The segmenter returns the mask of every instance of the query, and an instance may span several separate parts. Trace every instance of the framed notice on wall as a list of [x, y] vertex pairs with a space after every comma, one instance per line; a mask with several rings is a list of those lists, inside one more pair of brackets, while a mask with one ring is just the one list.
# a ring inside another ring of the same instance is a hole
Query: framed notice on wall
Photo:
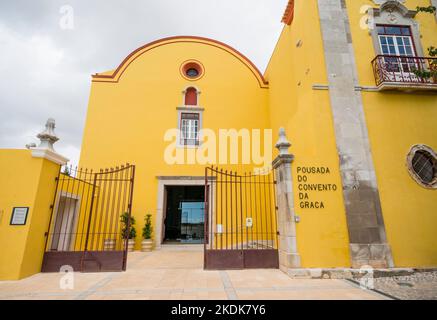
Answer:
[[29, 207], [14, 207], [13, 210], [11, 218], [10, 225], [21, 226], [27, 225], [26, 224], [27, 218], [29, 210]]

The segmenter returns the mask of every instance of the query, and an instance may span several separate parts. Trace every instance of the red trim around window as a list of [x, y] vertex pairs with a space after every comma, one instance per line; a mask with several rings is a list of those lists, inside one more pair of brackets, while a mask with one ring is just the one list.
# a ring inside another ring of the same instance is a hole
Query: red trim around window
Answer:
[[399, 35], [384, 33], [380, 34], [377, 28], [378, 40], [379, 41], [380, 41], [379, 38], [380, 35], [385, 36], [398, 36], [411, 37], [412, 41], [412, 44], [414, 52], [414, 57], [416, 57], [418, 56], [417, 51], [415, 40], [411, 26], [407, 25], [398, 25], [382, 24], [378, 24], [377, 23], [376, 28], [381, 27], [398, 27], [409, 28], [410, 32], [410, 35]]

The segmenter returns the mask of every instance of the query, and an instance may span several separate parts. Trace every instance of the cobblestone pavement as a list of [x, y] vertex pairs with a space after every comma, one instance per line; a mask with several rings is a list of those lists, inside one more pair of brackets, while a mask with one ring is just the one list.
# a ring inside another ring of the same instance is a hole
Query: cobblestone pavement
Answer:
[[179, 248], [167, 248], [149, 253], [134, 252], [129, 254], [127, 271], [119, 273], [74, 273], [74, 289], [62, 290], [59, 285], [63, 275], [55, 273], [49, 274], [38, 274], [20, 281], [8, 281], [0, 282], [0, 299], [67, 300], [90, 300], [94, 299], [103, 300], [146, 300], [150, 299], [173, 300], [239, 300], [259, 300], [282, 299], [289, 300], [320, 299], [351, 300], [362, 299], [371, 300], [388, 298], [374, 292], [365, 290], [345, 280], [333, 279], [293, 279], [278, 270], [253, 270], [207, 271], [203, 270], [203, 245], [197, 250], [186, 250]]
[[374, 281], [375, 290], [376, 289], [389, 295], [402, 300], [437, 300], [437, 272], [419, 272], [412, 274], [414, 275], [377, 278]]

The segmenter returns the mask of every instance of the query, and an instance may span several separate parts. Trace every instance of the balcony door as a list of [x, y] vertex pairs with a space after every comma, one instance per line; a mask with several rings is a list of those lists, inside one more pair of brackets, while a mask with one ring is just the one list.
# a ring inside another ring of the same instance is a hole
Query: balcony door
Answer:
[[385, 70], [393, 75], [393, 81], [404, 81], [406, 76], [412, 80], [416, 80], [417, 76], [414, 74], [414, 70], [418, 70], [422, 69], [418, 64], [417, 56], [414, 44], [414, 40], [409, 26], [378, 25], [378, 35], [381, 52], [385, 56], [384, 58]]

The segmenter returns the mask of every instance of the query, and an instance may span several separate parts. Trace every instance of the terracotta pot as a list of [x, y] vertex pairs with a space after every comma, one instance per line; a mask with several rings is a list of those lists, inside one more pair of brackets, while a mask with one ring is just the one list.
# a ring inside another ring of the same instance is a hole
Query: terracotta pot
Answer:
[[104, 251], [113, 251], [115, 250], [116, 240], [114, 239], [105, 239], [104, 242]]
[[153, 245], [153, 240], [151, 239], [146, 239], [142, 241], [142, 252], [148, 252], [152, 251]]

